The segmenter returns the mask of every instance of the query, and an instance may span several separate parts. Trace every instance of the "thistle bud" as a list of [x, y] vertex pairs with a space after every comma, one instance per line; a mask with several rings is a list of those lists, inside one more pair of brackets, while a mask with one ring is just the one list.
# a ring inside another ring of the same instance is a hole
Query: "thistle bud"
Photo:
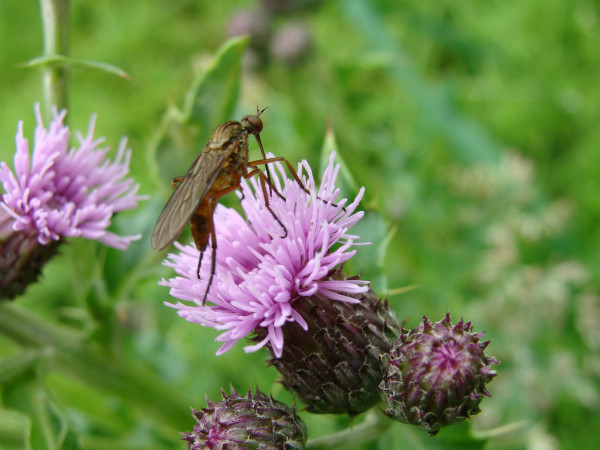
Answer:
[[240, 395], [231, 387], [231, 396], [226, 395], [222, 390], [223, 401], [213, 402], [207, 399], [207, 407], [200, 410], [191, 409], [197, 422], [190, 433], [182, 433], [183, 438], [187, 443], [190, 450], [210, 449], [215, 450], [262, 449], [280, 449], [291, 450], [304, 448], [307, 437], [307, 431], [304, 423], [296, 413], [295, 409], [264, 394], [257, 389], [254, 395], [250, 389], [246, 396]]
[[[306, 322], [307, 330], [300, 326], [298, 322], [291, 322], [282, 327], [285, 344], [281, 357], [271, 359], [270, 364], [275, 366], [283, 376], [282, 384], [304, 402], [309, 412], [338, 414], [347, 413], [352, 417], [370, 408], [380, 401], [377, 388], [382, 378], [382, 368], [380, 356], [387, 351], [400, 333], [401, 328], [387, 302], [378, 298], [372, 291], [350, 296], [360, 299], [360, 303], [333, 301], [320, 293], [298, 300], [293, 306]], [[343, 279], [339, 270], [334, 279]], [[270, 344], [267, 349], [273, 354]], [[261, 339], [260, 332], [256, 339]]]
[[472, 323], [461, 320], [453, 327], [449, 313], [439, 322], [432, 324], [426, 316], [420, 325], [411, 331], [405, 330], [389, 351], [383, 358], [385, 373], [379, 388], [382, 399], [388, 404], [386, 415], [401, 422], [415, 425], [435, 436], [441, 427], [458, 423], [480, 412], [479, 405], [483, 398], [490, 396], [485, 385], [494, 378], [496, 373], [490, 366], [498, 363], [497, 359], [485, 355], [484, 351], [490, 341], [479, 342], [484, 333], [472, 333]]

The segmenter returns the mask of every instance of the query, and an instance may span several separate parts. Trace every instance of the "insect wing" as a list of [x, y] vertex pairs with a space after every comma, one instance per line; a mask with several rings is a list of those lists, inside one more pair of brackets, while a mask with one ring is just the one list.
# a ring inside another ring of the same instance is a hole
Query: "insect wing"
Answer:
[[214, 150], [207, 145], [190, 168], [179, 185], [173, 193], [158, 218], [151, 237], [151, 244], [154, 249], [161, 250], [170, 245], [181, 233], [216, 179], [224, 162], [234, 149], [238, 143], [232, 143], [229, 148]]

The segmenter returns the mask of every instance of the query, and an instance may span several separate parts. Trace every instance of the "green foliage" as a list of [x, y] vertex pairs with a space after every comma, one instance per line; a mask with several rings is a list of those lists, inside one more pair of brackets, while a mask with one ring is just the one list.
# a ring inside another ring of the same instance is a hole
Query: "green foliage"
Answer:
[[[600, 242], [598, 196], [600, 191], [599, 66], [597, 47], [600, 31], [598, 5], [587, 1], [449, 2], [339, 0], [299, 13], [272, 17], [273, 29], [301, 19], [312, 36], [312, 51], [296, 66], [266, 56], [252, 70], [245, 59], [255, 48], [244, 37], [227, 41], [227, 23], [237, 7], [257, 8], [254, 2], [131, 1], [127, 2], [72, 2], [72, 60], [102, 62], [112, 73], [119, 67], [130, 76], [130, 82], [91, 65], [71, 67], [69, 122], [72, 129], [85, 130], [91, 113], [98, 112], [97, 132], [114, 149], [125, 134], [133, 151], [132, 174], [150, 200], [115, 219], [115, 232], [144, 235], [124, 253], [87, 241], [71, 240], [45, 269], [43, 279], [7, 309], [37, 330], [11, 330], [21, 341], [0, 337], [0, 449], [31, 448], [185, 448], [177, 433], [192, 429], [189, 407], [204, 407], [204, 394], [215, 400], [230, 383], [241, 393], [254, 384], [289, 404], [293, 399], [279, 386], [274, 368], [264, 368], [265, 353], [245, 355], [240, 346], [217, 358], [215, 332], [184, 321], [162, 303], [172, 299], [157, 282], [173, 272], [160, 264], [164, 256], [150, 249], [149, 234], [170, 189], [170, 178], [183, 174], [218, 123], [267, 107], [261, 136], [266, 150], [295, 162], [305, 157], [315, 168], [334, 147], [343, 163], [343, 192], [349, 196], [365, 185], [365, 220], [352, 231], [369, 242], [347, 266], [348, 273], [362, 273], [382, 295], [416, 284], [418, 288], [389, 298], [394, 310], [414, 328], [424, 313], [437, 322], [447, 311], [469, 320], [492, 341], [487, 351], [501, 361], [480, 415], [435, 437], [396, 423], [364, 448], [594, 448], [598, 447], [600, 360]], [[24, 119], [25, 136], [34, 136], [33, 104], [43, 98], [39, 71], [21, 65], [41, 55], [42, 41], [38, 6], [30, 2], [0, 2], [0, 16], [12, 18], [0, 27], [0, 160], [12, 163], [17, 122]], [[302, 414], [312, 439], [348, 427], [347, 418]]]

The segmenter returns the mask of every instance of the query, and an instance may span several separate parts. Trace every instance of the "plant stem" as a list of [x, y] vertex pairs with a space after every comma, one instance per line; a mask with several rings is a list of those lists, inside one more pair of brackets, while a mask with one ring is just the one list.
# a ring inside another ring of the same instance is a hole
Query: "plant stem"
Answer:
[[52, 370], [69, 375], [83, 382], [118, 398], [128, 404], [136, 406], [143, 414], [152, 416], [175, 430], [185, 429], [192, 421], [189, 411], [189, 403], [180, 397], [175, 389], [169, 386], [159, 377], [146, 367], [128, 358], [108, 357], [96, 343], [64, 327], [53, 325], [28, 311], [15, 305], [6, 303], [0, 304], [0, 333], [25, 348], [43, 350], [53, 362], [49, 366]]
[[[70, 8], [70, 0], [40, 0], [41, 12], [43, 26], [44, 46], [44, 56], [49, 58], [59, 56], [68, 56], [69, 52]], [[61, 64], [52, 63], [45, 65], [43, 70], [44, 114], [46, 120], [51, 120], [53, 107], [60, 111], [68, 106], [68, 67]]]
[[368, 412], [364, 421], [358, 425], [342, 431], [326, 436], [309, 440], [306, 445], [306, 450], [350, 449], [359, 447], [374, 441], [380, 437], [394, 422], [388, 418], [382, 413], [373, 408]]

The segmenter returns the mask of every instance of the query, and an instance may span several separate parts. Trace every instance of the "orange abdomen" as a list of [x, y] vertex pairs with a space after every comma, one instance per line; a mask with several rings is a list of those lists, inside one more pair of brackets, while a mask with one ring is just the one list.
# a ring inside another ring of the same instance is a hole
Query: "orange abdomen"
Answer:
[[196, 211], [192, 216], [190, 220], [191, 233], [195, 243], [196, 248], [201, 252], [204, 252], [208, 244], [212, 226], [212, 216], [215, 208], [210, 208], [208, 201], [204, 200], [200, 205]]

